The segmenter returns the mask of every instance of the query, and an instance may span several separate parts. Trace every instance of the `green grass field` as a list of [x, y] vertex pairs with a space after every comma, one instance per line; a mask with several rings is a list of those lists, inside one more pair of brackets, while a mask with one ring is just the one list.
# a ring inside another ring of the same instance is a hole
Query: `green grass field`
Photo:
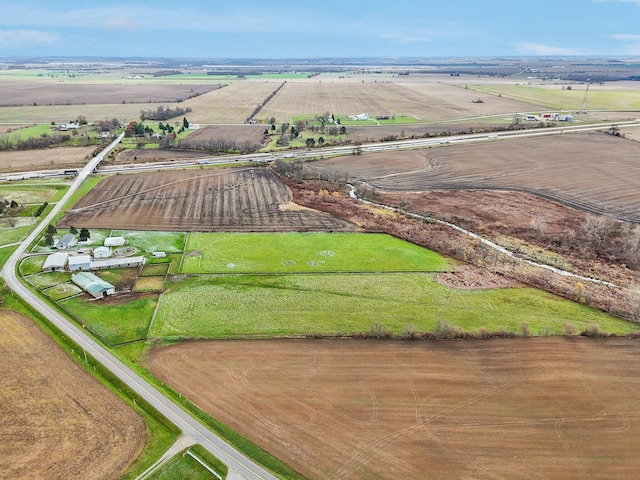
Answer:
[[92, 331], [96, 333], [113, 345], [131, 341], [145, 339], [150, 322], [157, 303], [157, 295], [151, 295], [130, 301], [122, 301], [118, 303], [106, 303], [102, 301], [88, 301], [86, 296], [76, 297], [59, 302], [62, 307], [84, 323]]
[[180, 273], [196, 274], [209, 273], [284, 273], [319, 272], [377, 272], [400, 271], [433, 271], [450, 270], [453, 263], [437, 253], [385, 234], [299, 233], [195, 233], [188, 236], [187, 246]]
[[454, 289], [436, 282], [432, 273], [407, 273], [403, 274], [355, 274], [211, 276], [190, 277], [168, 285], [169, 291], [162, 296], [150, 333], [151, 339], [260, 337], [323, 334], [330, 335], [368, 333], [374, 324], [380, 324], [390, 333], [401, 334], [406, 325], [415, 325], [420, 332], [433, 331], [438, 320], [445, 320], [470, 332], [476, 332], [480, 326], [496, 332], [501, 326], [516, 333], [521, 322], [527, 322], [533, 334], [549, 333], [562, 334], [564, 321], [573, 323], [581, 330], [593, 322], [609, 333], [627, 333], [638, 329], [635, 325], [539, 290], [523, 288], [467, 291]]
[[[545, 88], [537, 86], [517, 85], [500, 85], [498, 86], [474, 86], [470, 88], [476, 91], [487, 93], [546, 107], [555, 110], [577, 110], [581, 109], [585, 93], [586, 85], [582, 85], [569, 90], [562, 90], [560, 85], [555, 88]], [[598, 85], [591, 85], [587, 98], [586, 110], [624, 110], [640, 108], [640, 90], [609, 89], [605, 90], [598, 89]]]

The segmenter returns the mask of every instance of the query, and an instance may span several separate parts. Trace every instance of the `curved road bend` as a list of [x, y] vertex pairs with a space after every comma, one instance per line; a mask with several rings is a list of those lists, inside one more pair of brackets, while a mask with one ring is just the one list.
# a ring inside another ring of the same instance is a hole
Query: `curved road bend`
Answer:
[[16, 273], [17, 264], [29, 245], [38, 237], [84, 180], [98, 164], [122, 139], [121, 135], [83, 168], [66, 193], [49, 214], [23, 242], [7, 261], [0, 272], [13, 292], [21, 297], [38, 311], [80, 347], [115, 375], [142, 398], [155, 408], [169, 420], [222, 461], [229, 467], [229, 474], [235, 473], [236, 478], [251, 480], [278, 480], [275, 476], [236, 450], [187, 413], [105, 349], [27, 288], [20, 282]]

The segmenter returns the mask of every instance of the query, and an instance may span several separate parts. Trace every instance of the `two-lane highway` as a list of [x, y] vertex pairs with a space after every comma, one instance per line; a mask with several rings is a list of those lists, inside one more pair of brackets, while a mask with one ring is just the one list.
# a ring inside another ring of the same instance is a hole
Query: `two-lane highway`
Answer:
[[248, 480], [277, 480], [275, 476], [229, 445], [186, 412], [92, 339], [83, 331], [33, 293], [20, 282], [16, 273], [16, 266], [30, 244], [36, 239], [70, 198], [84, 180], [96, 167], [106, 154], [118, 144], [124, 135], [122, 135], [88, 163], [87, 163], [64, 196], [47, 216], [19, 247], [7, 261], [2, 269], [1, 273], [11, 290], [31, 305], [80, 347], [115, 375], [137, 394], [155, 408], [170, 421], [220, 459], [240, 478]]

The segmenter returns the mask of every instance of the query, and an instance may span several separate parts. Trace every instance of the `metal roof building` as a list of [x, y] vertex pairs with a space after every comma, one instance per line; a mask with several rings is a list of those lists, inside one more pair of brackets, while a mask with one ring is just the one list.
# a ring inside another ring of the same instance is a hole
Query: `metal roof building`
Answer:
[[77, 243], [76, 236], [70, 233], [67, 233], [59, 239], [55, 246], [56, 246], [57, 249], [62, 250], [75, 246]]
[[47, 257], [43, 265], [42, 270], [43, 272], [60, 271], [64, 271], [67, 261], [69, 254], [62, 252], [58, 252], [60, 253], [55, 253], [48, 256]]
[[90, 266], [91, 270], [100, 270], [105, 269], [116, 268], [135, 267], [144, 265], [145, 261], [145, 256], [134, 256], [136, 257], [114, 258], [110, 258], [102, 260], [93, 260]]
[[80, 272], [71, 276], [72, 282], [84, 290], [95, 298], [101, 298], [107, 295], [111, 295], [115, 294], [115, 287], [94, 274], [89, 272]]
[[78, 255], [76, 256], [70, 256], [68, 259], [68, 266], [70, 271], [86, 270], [90, 270], [91, 266], [91, 255]]

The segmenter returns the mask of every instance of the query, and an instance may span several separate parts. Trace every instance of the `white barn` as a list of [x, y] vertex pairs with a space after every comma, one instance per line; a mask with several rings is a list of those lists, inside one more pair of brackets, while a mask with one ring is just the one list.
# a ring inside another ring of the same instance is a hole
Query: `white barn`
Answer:
[[110, 247], [102, 246], [98, 247], [96, 247], [93, 251], [93, 257], [96, 258], [109, 258], [111, 255], [111, 251]]
[[90, 266], [91, 270], [100, 270], [107, 269], [120, 268], [135, 267], [144, 265], [145, 261], [144, 256], [136, 256], [134, 257], [116, 258], [112, 258], [101, 260], [96, 260], [92, 261]]
[[55, 253], [48, 256], [47, 257], [43, 265], [42, 270], [43, 272], [60, 271], [64, 271], [65, 269], [68, 258], [68, 253], [61, 252]]
[[91, 266], [91, 255], [78, 255], [76, 256], [70, 256], [68, 259], [68, 266], [70, 271], [90, 270]]
[[106, 237], [104, 241], [104, 246], [109, 247], [116, 247], [123, 246], [125, 243], [125, 238], [123, 237]]

